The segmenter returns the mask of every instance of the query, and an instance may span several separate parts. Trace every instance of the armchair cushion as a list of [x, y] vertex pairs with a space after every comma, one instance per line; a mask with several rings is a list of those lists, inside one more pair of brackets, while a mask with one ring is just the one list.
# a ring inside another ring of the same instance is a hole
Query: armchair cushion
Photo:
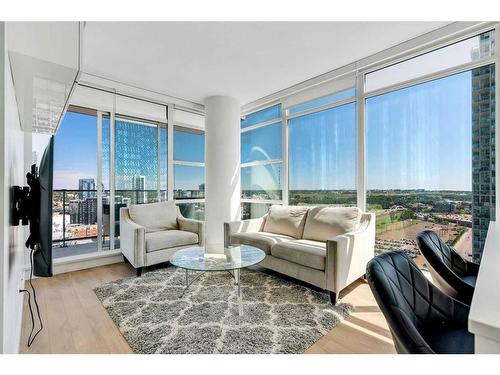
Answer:
[[361, 210], [356, 207], [314, 207], [309, 210], [305, 223], [303, 235], [302, 237], [305, 239], [317, 241], [325, 241], [333, 237], [357, 230], [360, 223], [361, 215]]
[[271, 247], [276, 244], [281, 242], [294, 240], [294, 238], [287, 236], [273, 233], [261, 232], [244, 232], [240, 233], [236, 233], [231, 236], [231, 243], [243, 244], [257, 247], [262, 250], [267, 254], [271, 254]]
[[129, 209], [131, 220], [144, 227], [146, 232], [147, 233], [174, 229], [178, 229], [177, 218], [178, 209], [173, 201], [164, 202], [136, 205], [131, 205]]
[[289, 206], [271, 205], [267, 218], [264, 225], [263, 231], [271, 233], [279, 234], [296, 238], [301, 238], [303, 233], [305, 223], [308, 210], [308, 207], [296, 206]]
[[326, 250], [326, 244], [322, 242], [307, 240], [293, 240], [288, 242], [281, 242], [271, 247], [271, 255], [277, 258], [285, 260], [308, 267], [320, 270], [325, 270]]
[[145, 234], [146, 252], [153, 252], [159, 250], [181, 246], [194, 245], [198, 244], [199, 239], [197, 234], [192, 232], [183, 231], [177, 230], [169, 230], [165, 231], [151, 232]]

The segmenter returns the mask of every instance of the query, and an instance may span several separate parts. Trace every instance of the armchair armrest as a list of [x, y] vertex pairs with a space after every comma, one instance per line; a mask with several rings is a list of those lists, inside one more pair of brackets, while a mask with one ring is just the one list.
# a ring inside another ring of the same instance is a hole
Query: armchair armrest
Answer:
[[336, 236], [326, 241], [326, 279], [327, 289], [337, 293], [357, 279], [365, 274], [367, 262], [374, 257], [375, 239], [375, 213], [363, 213], [359, 228], [355, 231]]
[[224, 223], [224, 242], [227, 247], [231, 244], [231, 236], [237, 233], [257, 232], [261, 231], [264, 225], [267, 215], [259, 218], [237, 221], [228, 222]]
[[129, 209], [125, 207], [120, 209], [120, 248], [123, 254], [135, 268], [146, 266], [145, 232], [145, 228], [132, 221], [132, 220], [129, 214]]
[[178, 217], [177, 221], [178, 221], [179, 228], [180, 230], [195, 233], [198, 235], [199, 240], [199, 244], [200, 246], [204, 244], [204, 237], [205, 239], [204, 232], [204, 222], [199, 220], [190, 219], [182, 217]]

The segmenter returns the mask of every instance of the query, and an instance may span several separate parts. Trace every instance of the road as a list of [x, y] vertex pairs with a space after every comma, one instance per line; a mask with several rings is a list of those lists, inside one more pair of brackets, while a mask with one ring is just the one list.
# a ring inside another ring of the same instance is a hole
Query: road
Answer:
[[472, 252], [472, 228], [467, 228], [467, 229], [462, 235], [459, 239], [454, 248], [462, 257], [469, 260], [471, 258]]

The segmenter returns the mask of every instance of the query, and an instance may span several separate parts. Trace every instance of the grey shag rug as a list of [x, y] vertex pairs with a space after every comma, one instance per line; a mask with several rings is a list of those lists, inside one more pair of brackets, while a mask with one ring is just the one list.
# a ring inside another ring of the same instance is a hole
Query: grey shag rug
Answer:
[[241, 271], [241, 299], [237, 295], [237, 289], [230, 274], [221, 272], [207, 272], [193, 284], [183, 297], [179, 297], [184, 288], [185, 272], [173, 266], [145, 273], [142, 277], [126, 278], [97, 287], [94, 291], [128, 343], [136, 353], [200, 354], [205, 353], [283, 353], [298, 354], [303, 352], [352, 312], [352, 305], [340, 302], [335, 306], [330, 304], [328, 295], [268, 274], [246, 269]]

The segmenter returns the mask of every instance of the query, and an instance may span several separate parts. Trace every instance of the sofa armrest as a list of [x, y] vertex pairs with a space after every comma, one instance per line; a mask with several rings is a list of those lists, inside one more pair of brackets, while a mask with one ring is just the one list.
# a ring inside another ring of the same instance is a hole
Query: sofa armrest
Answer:
[[132, 221], [132, 220], [129, 214], [129, 209], [125, 207], [120, 209], [120, 249], [123, 254], [135, 268], [146, 266], [145, 232], [145, 228]]
[[355, 231], [336, 236], [328, 240], [326, 244], [326, 279], [327, 289], [337, 293], [357, 279], [365, 274], [367, 262], [374, 257], [375, 239], [375, 213], [363, 213], [359, 228]]
[[224, 224], [224, 242], [226, 246], [231, 245], [231, 236], [237, 233], [242, 233], [257, 232], [261, 231], [264, 225], [267, 215], [259, 218], [238, 221], [226, 222]]
[[199, 240], [199, 244], [201, 247], [204, 243], [204, 227], [205, 225], [203, 221], [185, 218], [183, 217], [178, 217], [177, 221], [178, 221], [179, 228], [180, 230], [195, 233], [198, 235]]

